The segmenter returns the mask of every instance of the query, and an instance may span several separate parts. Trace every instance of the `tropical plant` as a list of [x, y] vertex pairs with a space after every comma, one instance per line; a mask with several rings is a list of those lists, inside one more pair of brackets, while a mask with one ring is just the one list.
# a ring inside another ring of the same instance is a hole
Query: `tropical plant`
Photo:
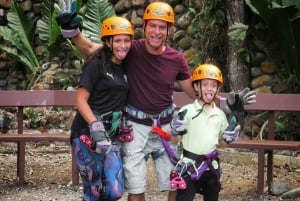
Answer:
[[104, 19], [116, 15], [113, 7], [109, 1], [107, 0], [90, 0], [88, 1], [87, 2], [87, 7], [86, 11], [83, 11], [79, 12], [83, 17], [82, 32], [84, 36], [88, 38], [92, 41], [96, 43], [101, 43], [100, 34], [99, 36], [101, 26]]
[[193, 18], [191, 26], [193, 31], [193, 37], [200, 41], [199, 49], [200, 48], [199, 54], [195, 55], [193, 64], [197, 64], [197, 62], [204, 62], [207, 60], [213, 60], [224, 61], [226, 52], [223, 47], [225, 41], [222, 35], [224, 32], [224, 28], [226, 24], [226, 20], [224, 10], [224, 2], [221, 0], [203, 0], [201, 10], [197, 10], [194, 8], [189, 8], [188, 12]]
[[[61, 35], [60, 27], [57, 25], [56, 18], [58, 14], [54, 9], [53, 2], [52, 0], [44, 0], [41, 8], [42, 17], [37, 22], [35, 27], [35, 21], [30, 17], [26, 15], [17, 0], [14, 0], [8, 13], [7, 18], [8, 23], [7, 26], [0, 26], [0, 35], [5, 40], [11, 43], [9, 45], [0, 43], [0, 49], [6, 52], [14, 58], [24, 64], [27, 68], [30, 75], [27, 85], [27, 89], [30, 89], [33, 83], [38, 79], [38, 75], [40, 68], [40, 63], [33, 46], [34, 36], [34, 29], [36, 28], [39, 36], [45, 48], [45, 52], [43, 60], [49, 61], [55, 56], [56, 56], [60, 49], [62, 44], [65, 40]], [[78, 10], [83, 7], [82, 0], [77, 0], [77, 12], [83, 15], [83, 23], [82, 30], [84, 35], [94, 42], [101, 42], [99, 35], [101, 24], [104, 19], [115, 14], [113, 7], [108, 0], [91, 0], [87, 1], [86, 9]], [[79, 52], [72, 44], [70, 40], [67, 40], [68, 44], [75, 55], [80, 59], [82, 58]]]
[[35, 54], [32, 41], [34, 36], [34, 32], [32, 31], [34, 27], [34, 23], [33, 19], [25, 15], [22, 8], [18, 5], [17, 0], [14, 0], [7, 15], [8, 26], [0, 26], [0, 34], [6, 41], [10, 42], [10, 45], [0, 44], [0, 49], [6, 52], [27, 66], [31, 73], [34, 75], [39, 67], [39, 63], [38, 59]]
[[240, 44], [244, 44], [244, 43], [247, 39], [247, 35], [248, 25], [246, 25], [242, 23], [235, 22], [229, 27], [228, 36], [230, 41], [232, 41], [234, 47], [241, 58], [248, 64], [250, 63], [252, 58], [253, 58], [253, 51], [249, 44], [245, 44], [247, 45], [243, 47], [240, 47]]
[[45, 47], [46, 51], [46, 60], [49, 60], [55, 56], [60, 49], [61, 45], [64, 40], [61, 36], [61, 33], [60, 28], [57, 24], [55, 19], [57, 15], [58, 14], [54, 12], [53, 1], [51, 0], [44, 0], [41, 7], [41, 12], [42, 16], [37, 22], [37, 30], [39, 37], [43, 43]]
[[[294, 93], [298, 93], [300, 90], [300, 38], [298, 37], [300, 33], [300, 2], [296, 0], [287, 0], [283, 1], [275, 0], [267, 0], [263, 1], [259, 0], [246, 0], [246, 5], [248, 5], [252, 12], [257, 16], [260, 23], [256, 24], [251, 24], [247, 26], [247, 37], [251, 39], [256, 45], [261, 47], [267, 55], [270, 60], [274, 63], [278, 70], [278, 74]], [[243, 30], [245, 30], [243, 26]]]

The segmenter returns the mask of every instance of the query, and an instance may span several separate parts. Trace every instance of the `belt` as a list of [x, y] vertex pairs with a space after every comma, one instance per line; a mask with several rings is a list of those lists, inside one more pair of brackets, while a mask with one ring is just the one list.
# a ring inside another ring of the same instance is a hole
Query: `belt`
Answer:
[[203, 161], [216, 159], [218, 156], [218, 152], [216, 151], [211, 152], [205, 155], [201, 155], [195, 154], [191, 152], [184, 149], [183, 150], [183, 156], [195, 161], [199, 163], [202, 163]]
[[170, 106], [165, 109], [160, 113], [156, 115], [149, 114], [142, 111], [138, 109], [131, 105], [127, 105], [125, 108], [125, 113], [126, 111], [129, 115], [138, 119], [149, 119], [147, 118], [153, 119], [157, 119], [171, 116], [172, 115], [174, 111], [174, 107], [172, 106]]

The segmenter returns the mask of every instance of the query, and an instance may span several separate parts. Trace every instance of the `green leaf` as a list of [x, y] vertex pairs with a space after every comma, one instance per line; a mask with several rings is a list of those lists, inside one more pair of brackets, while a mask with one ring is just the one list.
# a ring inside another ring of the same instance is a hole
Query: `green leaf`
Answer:
[[83, 20], [83, 27], [82, 32], [84, 36], [88, 38], [92, 41], [96, 43], [101, 43], [100, 35], [100, 30], [103, 20], [107, 18], [115, 15], [115, 12], [113, 7], [109, 1], [107, 0], [89, 0], [87, 3], [87, 8], [86, 13]]
[[57, 14], [58, 13], [54, 12], [54, 8], [52, 0], [44, 0], [42, 5], [42, 9], [41, 10], [42, 16], [37, 22], [37, 30], [40, 38], [46, 48], [47, 58], [47, 60], [50, 60], [53, 56], [57, 55], [57, 53], [61, 48], [61, 43], [65, 40], [60, 36], [61, 30], [60, 32], [60, 28], [57, 24], [56, 19]]
[[37, 58], [34, 52], [34, 50], [31, 44], [33, 40], [34, 34], [32, 31], [33, 27], [33, 20], [27, 16], [25, 14], [22, 9], [18, 4], [16, 0], [14, 0], [9, 11], [7, 15], [8, 27], [0, 26], [0, 34], [3, 38], [11, 43], [12, 47], [1, 44], [1, 50], [5, 51], [16, 58], [21, 62], [26, 65], [29, 70], [34, 73], [39, 67], [39, 63]]
[[[270, 59], [273, 61], [277, 68], [281, 68], [279, 72], [286, 72], [284, 73], [280, 73], [280, 75], [284, 80], [288, 80], [288, 85], [293, 88], [298, 83], [300, 83], [300, 65], [299, 61], [300, 47], [300, 38], [298, 37], [300, 32], [299, 11], [295, 5], [288, 4], [287, 6], [277, 4], [273, 1], [269, 0], [264, 1], [258, 0], [245, 0], [246, 4], [250, 7], [252, 11], [258, 15], [262, 19], [263, 23], [259, 26], [249, 28], [249, 32], [256, 41], [261, 41], [264, 47], [264, 50]], [[291, 77], [295, 77], [295, 79], [291, 79]]]

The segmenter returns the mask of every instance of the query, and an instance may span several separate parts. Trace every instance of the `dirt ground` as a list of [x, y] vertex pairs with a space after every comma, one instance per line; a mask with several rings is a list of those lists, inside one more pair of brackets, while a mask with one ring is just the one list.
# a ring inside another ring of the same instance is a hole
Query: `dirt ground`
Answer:
[[[73, 201], [81, 200], [82, 187], [72, 187], [71, 182], [71, 159], [70, 148], [67, 144], [32, 143], [26, 144], [26, 185], [22, 187], [16, 186], [16, 145], [12, 143], [2, 143], [0, 146], [0, 200], [5, 201], [15, 200], [22, 201]], [[247, 159], [248, 161], [239, 160], [235, 157], [231, 155], [226, 157], [226, 152], [221, 152], [222, 180], [222, 189], [220, 193], [220, 201], [231, 201], [280, 200], [280, 196], [272, 196], [266, 195], [261, 198], [256, 198], [256, 183], [257, 167], [255, 161], [255, 155]], [[300, 184], [299, 175], [293, 167], [284, 164], [281, 166], [276, 166], [274, 170], [274, 181], [287, 183], [291, 189], [295, 188], [299, 188]], [[155, 201], [166, 200], [166, 194], [158, 191], [156, 184], [156, 180], [152, 165], [152, 161], [149, 162], [147, 194], [146, 200]], [[202, 200], [200, 194], [195, 200]], [[126, 195], [121, 200], [126, 201]]]

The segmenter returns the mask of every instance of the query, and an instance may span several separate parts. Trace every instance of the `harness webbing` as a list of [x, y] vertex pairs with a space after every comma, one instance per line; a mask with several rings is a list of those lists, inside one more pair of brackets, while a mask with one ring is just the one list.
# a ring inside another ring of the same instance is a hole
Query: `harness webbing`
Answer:
[[[165, 139], [160, 136], [161, 141], [164, 147], [169, 158], [171, 162], [171, 163], [175, 165], [178, 161], [178, 159], [173, 151], [170, 146], [166, 139]], [[154, 126], [160, 127], [161, 128], [160, 120], [158, 119], [154, 120], [153, 118], [153, 121], [156, 121]]]
[[113, 112], [112, 112], [100, 115], [96, 115], [97, 119], [101, 120], [105, 120], [105, 119], [107, 115], [111, 115], [111, 121], [110, 119], [111, 126], [109, 130], [107, 130], [108, 136], [113, 137], [111, 136], [115, 135], [117, 129], [121, 122], [121, 112], [115, 112], [117, 111]]

